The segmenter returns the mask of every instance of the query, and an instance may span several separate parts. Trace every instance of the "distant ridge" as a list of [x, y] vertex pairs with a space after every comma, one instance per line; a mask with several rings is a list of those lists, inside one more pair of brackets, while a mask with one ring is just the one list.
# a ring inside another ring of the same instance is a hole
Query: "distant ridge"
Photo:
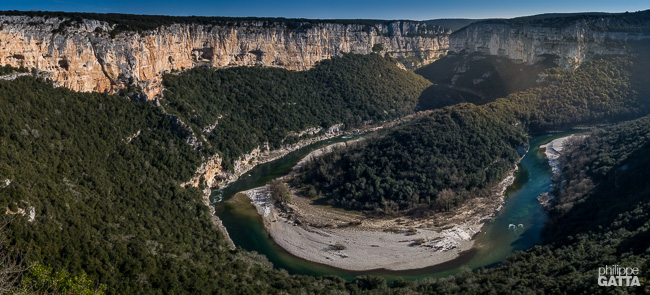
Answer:
[[348, 25], [352, 24], [365, 25], [387, 24], [397, 22], [402, 22], [423, 23], [429, 25], [435, 25], [435, 23], [429, 23], [429, 21], [422, 21], [398, 19], [389, 20], [373, 19], [318, 19], [296, 18], [272, 17], [237, 17], [215, 16], [186, 16], [152, 15], [124, 14], [116, 13], [97, 13], [75, 12], [51, 11], [23, 11], [12, 10], [8, 11], [0, 11], [0, 15], [15, 16], [43, 17], [62, 18], [68, 18], [72, 21], [80, 22], [84, 19], [88, 19], [104, 21], [112, 25], [117, 25], [121, 31], [134, 31], [155, 29], [163, 25], [182, 24], [219, 25], [240, 22], [252, 22], [256, 21], [274, 23], [286, 23], [290, 28], [294, 25], [304, 24], [331, 23]]
[[435, 25], [445, 27], [450, 29], [454, 31], [458, 30], [471, 24], [478, 21], [481, 21], [481, 19], [475, 19], [453, 18], [448, 18], [450, 19], [444, 18], [446, 19], [435, 19], [423, 21], [425, 23], [431, 25]]
[[[578, 21], [583, 21], [587, 22], [592, 30], [601, 31], [635, 32], [642, 33], [650, 32], [650, 9], [636, 12], [610, 13], [598, 12], [570, 13], [550, 13], [520, 17], [509, 19], [489, 19], [477, 21], [472, 23], [473, 25], [484, 24], [504, 24], [520, 26], [540, 26], [560, 28]], [[465, 27], [458, 30], [454, 30], [454, 32], [462, 31]]]
[[574, 13], [546, 13], [534, 15], [517, 17], [513, 18], [514, 20], [521, 19], [538, 19], [559, 18], [567, 17], [586, 16], [613, 16], [622, 15], [626, 13], [619, 13], [597, 12], [576, 12]]
[[8, 11], [0, 11], [0, 15], [9, 15], [37, 17], [55, 17], [68, 18], [74, 21], [80, 21], [83, 19], [91, 19], [108, 22], [110, 24], [116, 24], [123, 30], [154, 29], [162, 25], [168, 25], [176, 23], [183, 24], [194, 23], [204, 25], [229, 23], [232, 22], [245, 22], [256, 21], [293, 24], [304, 23], [326, 23], [370, 25], [403, 22], [423, 23], [427, 25], [440, 26], [450, 29], [454, 31], [481, 20], [481, 19], [450, 18], [426, 20], [422, 21], [402, 19], [318, 19], [296, 18], [272, 17], [237, 17], [215, 16], [181, 16], [159, 15], [149, 15], [106, 13], [69, 12], [57, 11], [23, 11], [12, 10]]

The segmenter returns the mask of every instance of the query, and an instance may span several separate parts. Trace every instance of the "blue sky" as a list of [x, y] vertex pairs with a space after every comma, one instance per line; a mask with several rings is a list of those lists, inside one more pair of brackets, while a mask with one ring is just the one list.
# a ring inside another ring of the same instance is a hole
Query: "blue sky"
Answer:
[[104, 0], [0, 0], [0, 10], [35, 10], [113, 13], [219, 16], [245, 16], [307, 18], [339, 18], [406, 19], [421, 20], [439, 18], [504, 18], [552, 12], [617, 12], [634, 11], [650, 9], [650, 1], [644, 0], [626, 1], [606, 0], [565, 1], [557, 0], [533, 1], [519, 0], [473, 0], [469, 1], [453, 0], [442, 1], [432, 0], [377, 0], [373, 1], [327, 0], [316, 1], [306, 0], [265, 1], [261, 0], [216, 1], [183, 0], [116, 0], [112, 1]]

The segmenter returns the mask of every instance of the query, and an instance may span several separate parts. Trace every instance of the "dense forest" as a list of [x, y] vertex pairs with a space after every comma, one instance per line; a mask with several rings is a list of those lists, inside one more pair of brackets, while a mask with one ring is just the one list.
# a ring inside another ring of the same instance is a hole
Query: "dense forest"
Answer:
[[[638, 117], [648, 112], [647, 60], [647, 44], [636, 44], [637, 54], [623, 57], [602, 57], [586, 63], [574, 71], [551, 68], [539, 74], [545, 79], [544, 85], [517, 92], [479, 107], [469, 107], [463, 104], [433, 111], [430, 115], [386, 132], [378, 140], [371, 140], [326, 156], [307, 165], [302, 175], [293, 183], [309, 196], [348, 209], [362, 210], [371, 213], [393, 214], [418, 207], [449, 208], [450, 198], [452, 206], [461, 202], [467, 195], [482, 196], [486, 194], [472, 191], [476, 189], [484, 189], [504, 177], [508, 166], [515, 162], [516, 148], [524, 143], [513, 129], [508, 131], [507, 125], [520, 126], [524, 132], [544, 132], [566, 129], [583, 124], [600, 124]], [[468, 124], [458, 117], [436, 126], [430, 124], [448, 117], [447, 113], [462, 113], [468, 110], [479, 110], [483, 119]]]
[[[197, 275], [210, 260], [203, 252], [219, 250], [221, 242], [211, 228], [206, 209], [197, 198], [198, 192], [179, 188], [179, 181], [190, 177], [195, 169], [187, 163], [199, 164], [200, 158], [176, 135], [170, 122], [152, 104], [136, 103], [114, 96], [77, 93], [29, 78], [20, 78], [14, 81], [0, 81], [1, 112], [0, 139], [0, 178], [10, 180], [10, 184], [0, 190], [2, 205], [26, 210], [34, 206], [36, 218], [32, 224], [23, 220], [11, 224], [10, 239], [21, 249], [25, 249], [29, 260], [77, 273], [83, 270], [96, 281], [109, 285], [116, 293], [159, 288], [178, 279], [178, 270], [184, 263], [200, 265], [190, 274]], [[182, 263], [181, 256], [193, 257]], [[139, 130], [140, 135], [128, 141]], [[133, 281], [140, 276], [141, 284]]]
[[[648, 158], [645, 154], [650, 147], [650, 117], [643, 118], [604, 129], [595, 130], [588, 138], [573, 141], [569, 146], [566, 153], [560, 158], [562, 167], [563, 178], [558, 180], [558, 187], [562, 187], [555, 192], [555, 203], [550, 212], [550, 230], [546, 233], [550, 237], [568, 235], [566, 231], [580, 232], [595, 229], [597, 224], [605, 226], [613, 221], [604, 215], [603, 219], [592, 218], [588, 221], [576, 217], [585, 215], [588, 210], [596, 216], [601, 215], [602, 211], [624, 211], [629, 209], [630, 203], [638, 203], [643, 198], [647, 198], [647, 190], [644, 194], [645, 183], [648, 178], [642, 167], [648, 162]], [[619, 195], [626, 195], [626, 202], [621, 202]]]
[[[200, 162], [200, 155], [184, 142], [186, 134], [152, 104], [133, 102], [121, 97], [101, 94], [78, 93], [24, 76], [13, 81], [0, 81], [0, 201], [2, 206], [13, 211], [35, 209], [35, 219], [30, 223], [28, 214], [14, 219], [7, 229], [7, 243], [0, 242], [0, 251], [14, 246], [23, 255], [26, 266], [39, 262], [41, 268], [88, 278], [97, 284], [103, 284], [107, 294], [157, 294], [161, 292], [202, 294], [273, 293], [287, 284], [298, 290], [308, 287], [315, 291], [340, 281], [317, 283], [318, 279], [307, 277], [290, 277], [285, 273], [272, 270], [264, 259], [242, 251], [230, 253], [210, 221], [208, 209], [201, 203], [201, 193], [196, 189], [180, 187], [180, 183], [189, 179]], [[33, 280], [43, 276], [28, 272], [23, 277]]]
[[[550, 212], [550, 220], [545, 229], [543, 244], [523, 252], [517, 252], [500, 265], [492, 269], [480, 270], [433, 282], [421, 282], [412, 285], [417, 291], [444, 294], [522, 293], [547, 293], [579, 294], [648, 293], [650, 278], [650, 253], [647, 242], [650, 238], [650, 187], [648, 167], [650, 163], [650, 117], [643, 118], [593, 132], [584, 141], [574, 141], [563, 160], [564, 187], [556, 192], [556, 200]], [[640, 268], [641, 287], [600, 287], [597, 283], [598, 272], [597, 268], [615, 264]]]
[[355, 147], [335, 151], [312, 161], [301, 175], [295, 179], [295, 184], [309, 183], [305, 189], [313, 197], [324, 194], [330, 203], [344, 208], [368, 211], [380, 214], [392, 215], [407, 211], [425, 214], [440, 210], [446, 210], [470, 196], [488, 196], [490, 187], [500, 181], [520, 157], [516, 150], [526, 144], [527, 140], [522, 130], [472, 104], [463, 104], [443, 109], [367, 140]]
[[[541, 75], [549, 82], [547, 86], [531, 88], [525, 91], [517, 92], [488, 105], [499, 115], [512, 117], [523, 123], [531, 132], [543, 132], [567, 129], [579, 124], [602, 124], [635, 118], [647, 113], [650, 106], [647, 67], [650, 63], [647, 57], [647, 53], [640, 53], [634, 56], [601, 58], [584, 64], [574, 71], [562, 70], [554, 68], [546, 71]], [[639, 48], [650, 48], [644, 45]]]
[[216, 70], [205, 68], [196, 68], [180, 74], [167, 75], [164, 79], [165, 97], [161, 102], [168, 112], [179, 117], [191, 127], [195, 134], [200, 134], [199, 138], [205, 138], [205, 149], [209, 154], [220, 153], [227, 169], [231, 169], [233, 160], [268, 141], [270, 148], [277, 148], [288, 143], [294, 143], [298, 138], [288, 136], [290, 132], [297, 132], [314, 127], [328, 127], [342, 122], [346, 128], [363, 125], [367, 121], [379, 122], [400, 117], [413, 112], [420, 94], [430, 83], [414, 73], [400, 69], [393, 59], [374, 54], [366, 55], [348, 54], [323, 61], [308, 72], [296, 72], [277, 68], [243, 67]]

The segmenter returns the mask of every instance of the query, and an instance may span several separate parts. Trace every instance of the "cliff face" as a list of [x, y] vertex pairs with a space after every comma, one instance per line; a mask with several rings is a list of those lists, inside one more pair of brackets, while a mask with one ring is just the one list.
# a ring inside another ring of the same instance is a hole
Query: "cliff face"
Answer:
[[215, 25], [175, 24], [142, 33], [122, 32], [111, 38], [110, 31], [114, 29], [114, 25], [94, 20], [86, 20], [66, 26], [65, 19], [21, 16], [0, 16], [1, 27], [0, 32], [0, 64], [31, 68], [46, 72], [56, 85], [80, 91], [114, 92], [131, 84], [138, 85], [149, 98], [160, 95], [162, 90], [162, 74], [201, 65], [211, 65], [215, 67], [246, 66], [262, 65], [280, 67], [292, 70], [307, 70], [322, 60], [344, 53], [356, 53], [365, 54], [373, 52], [388, 53], [411, 68], [430, 63], [446, 53], [448, 46], [448, 30], [419, 23], [398, 21], [373, 25], [325, 23], [306, 23], [298, 27], [288, 27], [287, 23], [271, 23], [263, 21], [242, 21]]
[[454, 33], [450, 36], [450, 52], [461, 52], [500, 56], [530, 64], [542, 61], [545, 55], [553, 55], [558, 57], [558, 66], [565, 68], [575, 68], [585, 61], [597, 55], [617, 55], [627, 53], [625, 43], [632, 40], [638, 40], [650, 37], [646, 34], [594, 29], [594, 22], [581, 20], [573, 22], [560, 26], [549, 26], [532, 24], [524, 25], [516, 22], [504, 23], [478, 22]]
[[113, 36], [112, 32], [117, 25], [90, 19], [75, 22], [65, 18], [0, 15], [0, 64], [31, 68], [46, 72], [55, 84], [79, 91], [115, 92], [130, 85], [138, 86], [150, 99], [162, 93], [162, 74], [203, 65], [210, 65], [218, 68], [236, 66], [273, 66], [293, 70], [307, 70], [322, 60], [344, 53], [366, 54], [371, 52], [388, 53], [412, 69], [431, 63], [450, 51], [495, 55], [530, 64], [538, 62], [546, 55], [556, 56], [560, 67], [574, 68], [592, 56], [604, 54], [626, 54], [625, 41], [649, 38], [647, 33], [630, 33], [614, 29], [598, 30], [598, 26], [620, 27], [621, 18], [613, 17], [565, 22], [558, 26], [532, 22], [524, 23], [513, 20], [497, 22], [478, 22], [451, 34], [449, 30], [419, 22], [397, 21], [379, 21], [373, 24], [346, 24], [334, 22], [311, 22], [255, 21], [251, 20], [225, 21], [210, 25], [190, 24], [174, 24], [139, 33], [126, 31]]

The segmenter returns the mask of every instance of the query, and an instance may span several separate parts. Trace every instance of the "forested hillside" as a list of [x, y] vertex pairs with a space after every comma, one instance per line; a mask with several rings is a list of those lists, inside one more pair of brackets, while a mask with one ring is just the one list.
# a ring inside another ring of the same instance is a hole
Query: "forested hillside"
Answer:
[[[210, 148], [195, 150], [187, 144], [188, 130], [152, 103], [130, 101], [122, 97], [102, 94], [73, 92], [30, 77], [23, 77], [12, 81], [0, 81], [0, 204], [13, 213], [20, 212], [7, 229], [8, 243], [0, 242], [0, 250], [18, 249], [24, 258], [24, 266], [40, 264], [22, 277], [24, 283], [53, 268], [50, 278], [69, 272], [75, 278], [84, 278], [84, 272], [95, 286], [103, 285], [107, 294], [188, 293], [273, 293], [290, 290], [303, 293], [347, 288], [342, 279], [293, 276], [272, 269], [264, 258], [240, 251], [231, 253], [210, 220], [208, 210], [201, 202], [201, 193], [197, 189], [181, 188], [180, 184], [191, 177]], [[247, 110], [261, 106], [273, 111], [261, 113], [245, 113], [251, 121], [265, 122], [277, 126], [275, 136], [283, 139], [291, 128], [324, 124], [314, 112], [331, 113], [331, 123], [346, 119], [361, 121], [368, 119], [384, 120], [413, 111], [418, 93], [428, 82], [396, 67], [393, 61], [376, 56], [346, 56], [309, 72], [301, 73], [259, 68], [225, 70], [236, 74], [227, 77], [221, 86], [229, 85], [228, 94], [217, 92], [223, 98], [237, 98], [243, 101], [218, 104], [233, 112], [238, 107]], [[244, 136], [237, 128], [254, 129], [246, 125], [222, 124], [233, 129], [220, 131]], [[244, 73], [251, 76], [253, 91], [239, 84]], [[265, 79], [273, 79], [281, 90], [266, 88]], [[198, 90], [204, 80], [199, 79], [198, 84], [191, 84], [182, 91]], [[201, 120], [186, 120], [198, 132]], [[307, 86], [290, 83], [294, 78], [312, 84]], [[220, 77], [218, 72], [197, 69], [197, 73], [213, 74]], [[210, 109], [196, 108], [217, 120]], [[347, 285], [354, 289], [358, 281], [365, 285], [366, 278]], [[167, 110], [175, 111], [171, 104], [174, 97], [172, 93]], [[36, 291], [54, 290], [50, 286]], [[241, 96], [239, 88], [248, 91]], [[289, 95], [295, 89], [300, 95]], [[258, 116], [271, 116], [270, 121]], [[234, 122], [245, 122], [238, 117]]]
[[[150, 104], [135, 103], [117, 96], [77, 93], [28, 78], [21, 78], [14, 81], [0, 81], [1, 112], [0, 137], [0, 177], [12, 182], [0, 190], [2, 205], [26, 209], [35, 207], [35, 220], [28, 223], [25, 217], [11, 224], [10, 237], [13, 243], [25, 251], [30, 262], [38, 262], [74, 273], [85, 271], [96, 281], [107, 284], [113, 293], [146, 291], [171, 284], [182, 276], [208, 276], [207, 263], [219, 258], [204, 252], [221, 251], [221, 242], [209, 223], [207, 209], [199, 202], [198, 191], [179, 188], [180, 181], [190, 177], [200, 159], [174, 130], [169, 120]], [[183, 265], [196, 265], [190, 272], [179, 272]]]
[[344, 208], [368, 211], [380, 214], [394, 215], [404, 211], [418, 211], [422, 214], [431, 214], [436, 211], [447, 210], [471, 196], [487, 196], [489, 188], [501, 180], [519, 157], [516, 148], [525, 146], [527, 141], [521, 129], [479, 107], [468, 103], [443, 109], [404, 125], [364, 141], [359, 146], [333, 152], [310, 162], [303, 174], [295, 180], [295, 184], [308, 183], [305, 191], [316, 191], [325, 196], [330, 203]]
[[184, 142], [186, 135], [151, 103], [136, 103], [117, 96], [73, 92], [62, 88], [54, 88], [48, 83], [25, 77], [12, 81], [0, 81], [0, 205], [11, 210], [35, 208], [35, 219], [30, 223], [28, 214], [14, 219], [7, 231], [9, 244], [0, 244], [1, 251], [12, 245], [23, 253], [26, 266], [37, 263], [79, 275], [84, 271], [95, 284], [105, 284], [107, 294], [133, 294], [190, 293], [194, 294], [275, 293], [286, 284], [296, 289], [322, 290], [328, 285], [310, 277], [290, 277], [282, 272], [271, 270], [262, 258], [242, 252], [230, 253], [219, 233], [210, 222], [208, 209], [201, 203], [201, 194], [197, 189], [181, 188], [179, 184], [189, 178], [200, 161], [200, 155]]
[[[515, 162], [516, 147], [524, 142], [514, 131], [505, 131], [507, 124], [521, 127], [523, 131], [542, 132], [566, 129], [583, 124], [599, 124], [637, 117], [648, 112], [648, 77], [645, 73], [648, 64], [645, 44], [639, 44], [636, 55], [621, 57], [603, 57], [584, 64], [574, 71], [549, 69], [540, 74], [545, 80], [544, 85], [515, 93], [482, 106], [468, 109], [480, 109], [486, 124], [479, 121], [469, 124], [458, 118], [435, 127], [421, 128], [446, 117], [445, 113], [464, 113], [467, 105], [458, 105], [442, 110], [434, 110], [428, 117], [416, 120], [387, 132], [375, 142], [371, 140], [315, 161], [306, 167], [303, 177], [295, 183], [310, 195], [344, 208], [385, 213], [405, 210], [424, 205], [439, 209], [452, 196], [452, 205], [460, 203], [467, 191], [484, 188], [504, 177], [508, 166]], [[469, 158], [461, 156], [471, 149], [473, 153]]]
[[311, 70], [304, 72], [289, 71], [277, 68], [243, 67], [219, 70], [198, 68], [176, 75], [166, 75], [165, 80], [165, 99], [161, 101], [168, 112], [178, 116], [193, 128], [195, 133], [205, 136], [205, 150], [211, 154], [220, 153], [227, 168], [231, 168], [232, 160], [267, 142], [271, 148], [277, 148], [287, 143], [293, 143], [298, 139], [287, 135], [292, 131], [300, 131], [314, 127], [327, 127], [343, 122], [346, 128], [363, 125], [366, 120], [379, 121], [397, 118], [413, 112], [420, 94], [430, 83], [414, 73], [398, 68], [394, 59], [373, 54], [367, 55], [349, 54], [324, 61]]
[[632, 57], [613, 57], [598, 59], [584, 64], [579, 68], [573, 71], [550, 69], [541, 74], [549, 85], [512, 94], [489, 105], [499, 115], [511, 116], [523, 123], [530, 130], [534, 132], [544, 132], [552, 130], [563, 130], [579, 124], [601, 124], [634, 118], [647, 113], [650, 106], [650, 100], [647, 96], [650, 92], [647, 85], [649, 79], [645, 72], [649, 64], [647, 54], [631, 56]]
[[[597, 130], [590, 136], [582, 140], [578, 140], [568, 147], [569, 151], [561, 159], [563, 177], [559, 186], [563, 188], [555, 193], [555, 203], [549, 214], [550, 218], [547, 236], [552, 240], [557, 236], [566, 236], [579, 232], [593, 230], [601, 226], [607, 226], [613, 222], [613, 212], [631, 210], [630, 207], [641, 201], [650, 201], [647, 189], [648, 172], [644, 171], [650, 157], [646, 154], [650, 148], [650, 117], [643, 118], [604, 129]], [[578, 217], [591, 213], [589, 221]], [[635, 226], [624, 221], [625, 226]]]
[[[432, 283], [423, 283], [416, 287], [417, 291], [445, 294], [480, 294], [489, 292], [526, 293], [606, 294], [619, 293], [641, 294], [650, 292], [647, 285], [650, 280], [650, 259], [647, 242], [650, 237], [650, 187], [648, 166], [650, 162], [650, 116], [596, 131], [583, 141], [574, 143], [564, 160], [565, 187], [558, 192], [556, 202], [550, 212], [550, 223], [546, 226], [545, 243], [524, 252], [515, 253], [501, 265], [491, 269], [475, 271]], [[641, 287], [600, 287], [597, 282], [598, 268], [607, 265], [616, 265], [640, 268]]]
[[[461, 102], [468, 102], [476, 104], [484, 104], [516, 92], [540, 85], [539, 81], [539, 74], [545, 70], [557, 66], [555, 56], [545, 56], [544, 60], [532, 65], [518, 63], [507, 58], [495, 56], [483, 56], [476, 54], [459, 53], [446, 56], [428, 65], [414, 71], [438, 86], [455, 90], [459, 94], [457, 99], [447, 104], [450, 105]], [[436, 91], [422, 97], [420, 109], [430, 109], [429, 104], [438, 103], [440, 92]]]

